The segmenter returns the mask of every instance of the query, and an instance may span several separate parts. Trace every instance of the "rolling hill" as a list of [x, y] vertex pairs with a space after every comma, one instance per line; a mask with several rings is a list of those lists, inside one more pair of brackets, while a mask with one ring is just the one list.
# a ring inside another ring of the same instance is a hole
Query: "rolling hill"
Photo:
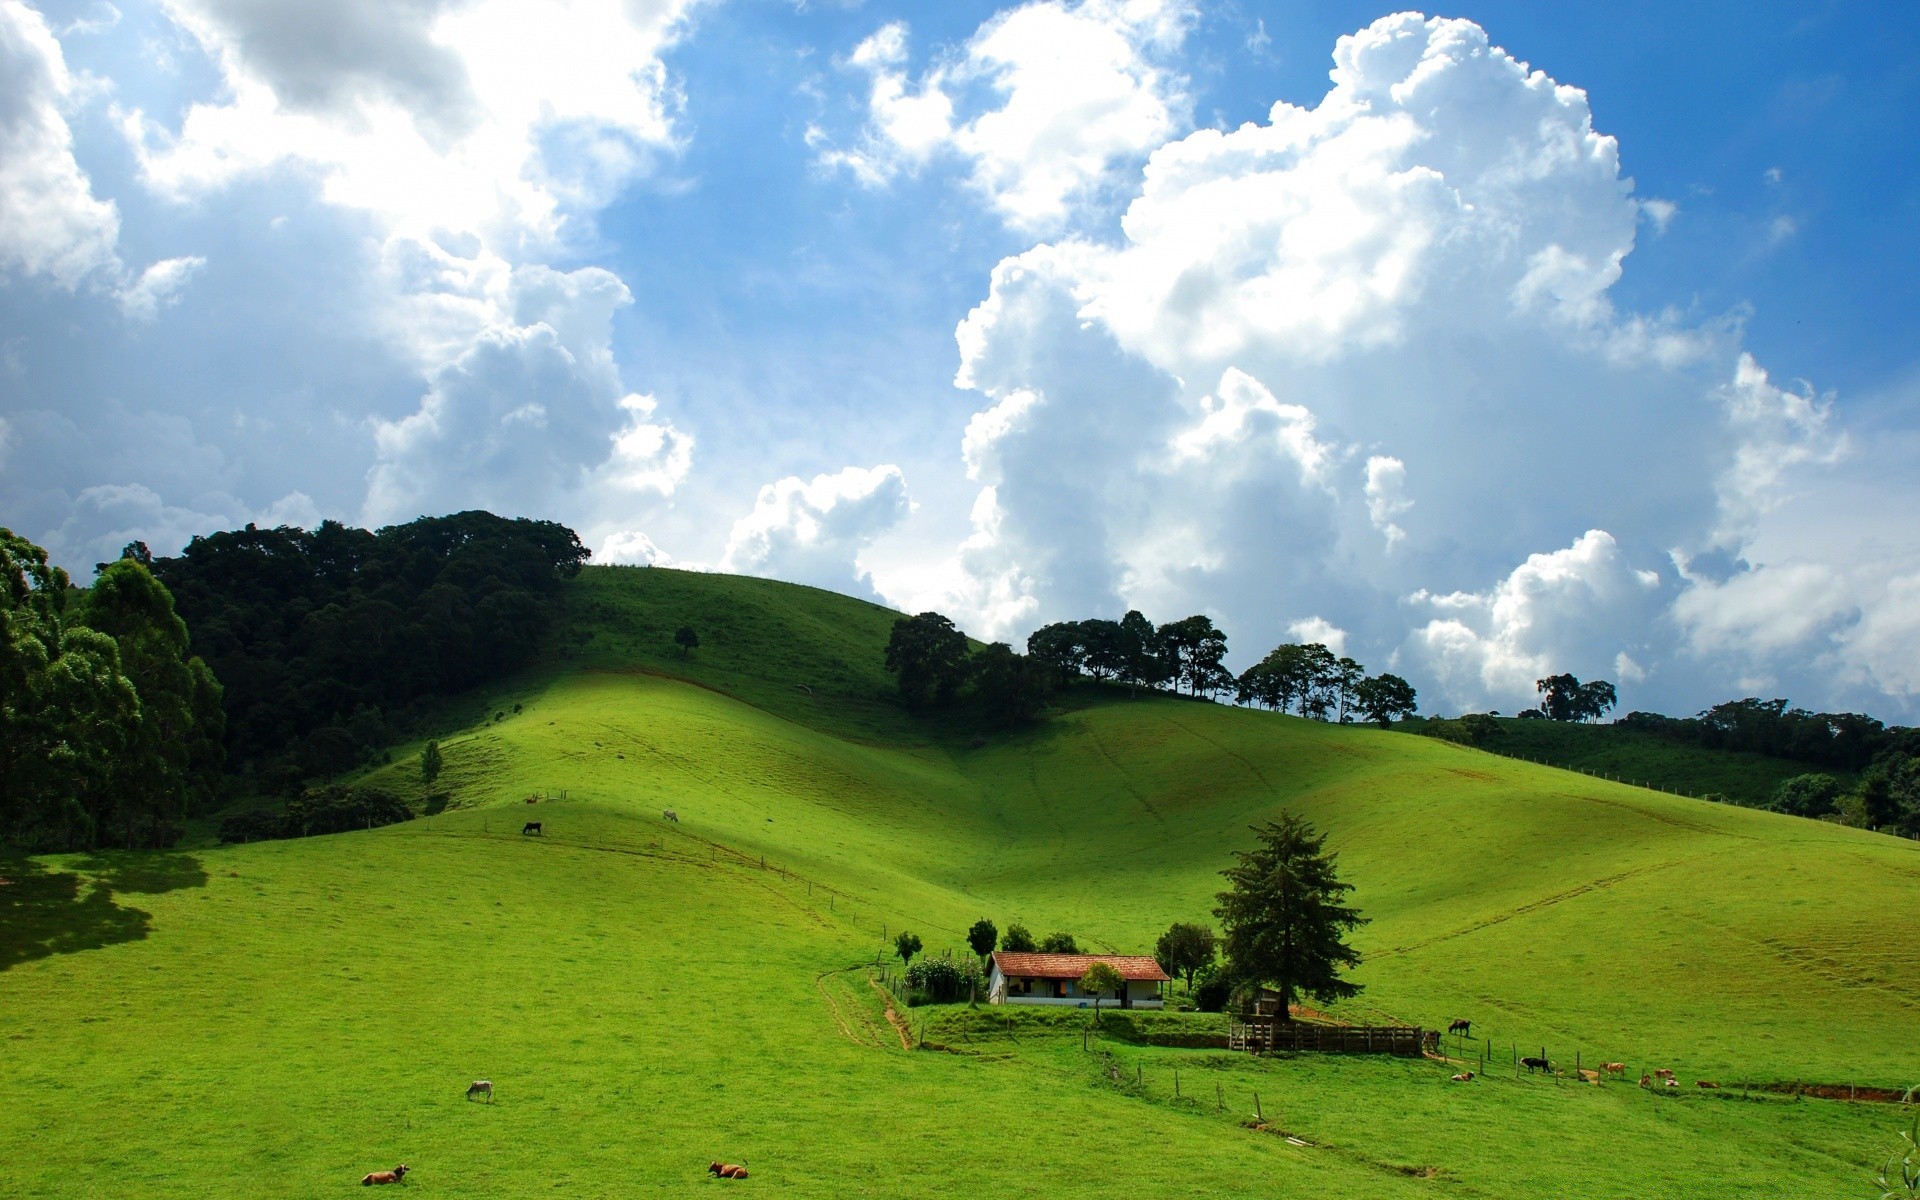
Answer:
[[[444, 741], [449, 812], [367, 833], [160, 854], [19, 860], [0, 867], [0, 1013], [9, 1014], [0, 1139], [33, 1149], [0, 1167], [17, 1191], [51, 1195], [327, 1195], [401, 1159], [424, 1194], [678, 1194], [705, 1186], [709, 1159], [747, 1160], [756, 1186], [787, 1195], [1101, 1194], [1128, 1185], [1164, 1195], [1863, 1196], [1898, 1116], [1889, 1107], [1743, 1095], [1728, 1084], [1814, 1080], [1900, 1086], [1920, 1078], [1920, 963], [1908, 944], [1920, 910], [1920, 847], [1877, 835], [1647, 791], [1423, 739], [1173, 699], [1085, 693], [1040, 727], [985, 737], [957, 722], [912, 720], [887, 703], [879, 656], [895, 613], [842, 596], [765, 581], [654, 570], [590, 569], [578, 579], [545, 665], [471, 705], [479, 719]], [[1364, 995], [1335, 1016], [1435, 1024], [1468, 1015], [1496, 1065], [1472, 1085], [1447, 1082], [1455, 1066], [1419, 1061], [1250, 1058], [1140, 1044], [1117, 1026], [1085, 1050], [1076, 1026], [988, 1008], [896, 1011], [872, 978], [888, 932], [912, 928], [938, 953], [981, 916], [1139, 952], [1172, 920], [1206, 920], [1221, 869], [1253, 823], [1286, 808], [1325, 829], [1370, 924], [1358, 932]], [[1724, 1083], [1682, 1095], [1513, 1075], [1509, 1056], [1545, 1046], [1563, 1064], [1614, 1059]], [[373, 778], [417, 791], [417, 760], [405, 754]], [[468, 1080], [493, 1079], [497, 1106], [463, 1101]], [[695, 626], [702, 646], [683, 658], [671, 640], [681, 623]]]

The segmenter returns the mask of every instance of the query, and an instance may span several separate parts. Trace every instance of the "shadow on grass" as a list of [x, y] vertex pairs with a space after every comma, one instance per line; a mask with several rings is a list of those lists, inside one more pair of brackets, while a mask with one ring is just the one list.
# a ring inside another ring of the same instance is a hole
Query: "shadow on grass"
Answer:
[[43, 957], [89, 950], [145, 938], [152, 927], [150, 913], [114, 903], [115, 893], [158, 894], [183, 888], [205, 886], [208, 876], [197, 858], [184, 854], [130, 853], [89, 857], [69, 871], [52, 871], [30, 858], [0, 857], [0, 878], [8, 881], [0, 889], [0, 971]]

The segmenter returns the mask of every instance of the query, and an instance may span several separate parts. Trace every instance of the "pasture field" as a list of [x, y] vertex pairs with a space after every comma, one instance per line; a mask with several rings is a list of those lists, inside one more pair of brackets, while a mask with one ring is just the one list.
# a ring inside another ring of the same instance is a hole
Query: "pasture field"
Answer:
[[[69, 1196], [333, 1195], [402, 1160], [422, 1195], [670, 1195], [736, 1185], [796, 1196], [1105, 1195], [1122, 1186], [1167, 1196], [1865, 1197], [1901, 1114], [1890, 1106], [1558, 1083], [1497, 1069], [1510, 1051], [1678, 1069], [1684, 1081], [1844, 1081], [1899, 1087], [1918, 1080], [1920, 848], [1873, 834], [1624, 787], [1423, 739], [1162, 698], [1090, 703], [1031, 730], [980, 739], [887, 710], [875, 662], [892, 616], [844, 597], [756, 581], [638, 570], [584, 575], [614, 632], [561, 642], [573, 651], [474, 707], [487, 717], [443, 742], [452, 810], [388, 829], [296, 841], [0, 864], [0, 1046], [0, 1193]], [[870, 977], [886, 933], [911, 928], [939, 953], [980, 916], [1139, 952], [1172, 920], [1207, 919], [1220, 870], [1253, 823], [1287, 807], [1326, 829], [1370, 923], [1358, 933], [1365, 993], [1337, 1017], [1436, 1024], [1467, 1015], [1496, 1051], [1490, 1077], [1459, 1086], [1436, 1061], [1252, 1058], [1131, 1043], [1114, 1030], [1083, 1051], [1077, 1013], [1019, 1014], [1012, 1034], [992, 1030], [1002, 1010], [912, 1009], [894, 1026]], [[417, 761], [405, 755], [372, 778], [417, 790]], [[713, 1158], [749, 1163], [745, 1185], [705, 1179]], [[702, 647], [682, 662], [669, 639], [682, 621], [701, 630]], [[474, 1078], [494, 1080], [496, 1105], [462, 1099]], [[1269, 1129], [1246, 1128], [1257, 1090]], [[758, 640], [782, 643], [756, 676]]]
[[1741, 751], [1722, 750], [1685, 744], [1638, 730], [1609, 725], [1506, 718], [1497, 719], [1497, 732], [1485, 748], [1498, 754], [1520, 757], [1618, 779], [1643, 782], [1660, 789], [1695, 796], [1718, 792], [1738, 803], [1756, 806], [1764, 803], [1782, 782], [1799, 775], [1818, 772], [1832, 775], [1845, 787], [1857, 781], [1857, 773], [1813, 763]]

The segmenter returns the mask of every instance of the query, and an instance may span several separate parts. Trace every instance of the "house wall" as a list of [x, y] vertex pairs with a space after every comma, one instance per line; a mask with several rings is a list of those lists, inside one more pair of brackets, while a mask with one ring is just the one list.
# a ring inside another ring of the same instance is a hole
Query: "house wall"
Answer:
[[[1061, 995], [1054, 995], [1053, 980], [1032, 980], [1032, 994], [1022, 994], [1019, 990], [1022, 980], [1003, 977], [996, 963], [989, 978], [989, 1003], [1032, 1004], [1064, 1006], [1092, 1006], [1093, 996], [1080, 990], [1077, 980], [1059, 980]], [[1157, 984], [1149, 981], [1132, 981], [1127, 985], [1132, 1008], [1162, 1008]], [[1102, 995], [1102, 1004], [1110, 1003], [1117, 1007], [1121, 1006], [1118, 996]]]

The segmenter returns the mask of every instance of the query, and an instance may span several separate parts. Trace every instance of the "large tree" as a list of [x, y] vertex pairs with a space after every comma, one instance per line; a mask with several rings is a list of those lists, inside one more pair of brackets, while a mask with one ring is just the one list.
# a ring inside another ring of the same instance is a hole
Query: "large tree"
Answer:
[[1340, 977], [1339, 970], [1357, 965], [1361, 959], [1343, 938], [1367, 920], [1343, 902], [1353, 887], [1337, 879], [1336, 854], [1324, 851], [1325, 838], [1307, 822], [1287, 813], [1279, 819], [1253, 828], [1259, 843], [1252, 851], [1235, 851], [1235, 865], [1221, 872], [1231, 886], [1218, 894], [1214, 914], [1223, 922], [1223, 947], [1229, 972], [1238, 985], [1271, 987], [1280, 997], [1279, 1016], [1284, 1020], [1295, 995], [1306, 995], [1326, 1002], [1357, 996], [1362, 986]]
[[1583, 684], [1573, 674], [1557, 674], [1536, 681], [1536, 689], [1542, 698], [1538, 709], [1552, 720], [1571, 722], [1598, 719], [1617, 704], [1617, 691], [1610, 682], [1598, 680]]
[[1160, 965], [1169, 975], [1185, 977], [1190, 993], [1193, 987], [1196, 974], [1212, 964], [1216, 957], [1217, 938], [1211, 927], [1190, 923], [1175, 923], [1157, 940], [1155, 956]]
[[1404, 678], [1388, 673], [1364, 679], [1356, 689], [1357, 707], [1361, 713], [1384, 728], [1388, 727], [1395, 718], [1409, 716], [1417, 711], [1416, 691]]
[[983, 964], [995, 948], [998, 932], [993, 922], [983, 917], [972, 925], [968, 932], [968, 942], [970, 947], [981, 960]]
[[1081, 672], [1086, 663], [1087, 653], [1082, 641], [1081, 622], [1058, 622], [1041, 627], [1029, 635], [1027, 641], [1027, 653], [1029, 658], [1044, 665], [1054, 672], [1056, 686], [1064, 688], [1070, 684]]
[[0, 529], [0, 837], [32, 846], [94, 847], [102, 842], [164, 844], [179, 831], [180, 818], [211, 794], [220, 774], [220, 687], [203, 662], [184, 657], [188, 641], [169, 596], [134, 554], [102, 569], [100, 582], [77, 603], [69, 604], [69, 581], [38, 546]]
[[944, 706], [951, 703], [967, 674], [968, 648], [966, 637], [944, 616], [936, 612], [925, 612], [895, 621], [886, 651], [885, 668], [897, 675], [900, 698], [908, 707], [918, 709], [933, 704]]
[[1028, 656], [1017, 655], [1006, 643], [996, 642], [980, 650], [969, 663], [975, 697], [1000, 722], [1010, 727], [1033, 719], [1043, 712], [1052, 689], [1054, 670]]
[[133, 552], [102, 569], [85, 602], [82, 615], [87, 626], [113, 638], [119, 649], [125, 673], [139, 697], [142, 715], [131, 751], [118, 759], [113, 803], [91, 814], [97, 832], [104, 833], [113, 808], [120, 808], [120, 834], [130, 846], [136, 839], [165, 844], [191, 811], [208, 807], [216, 792], [224, 757], [220, 749], [225, 723], [220, 701], [220, 687], [203, 661], [191, 655], [187, 624], [178, 616], [170, 593]]
[[1221, 665], [1227, 651], [1226, 635], [1215, 627], [1210, 618], [1201, 613], [1160, 626], [1157, 632], [1159, 642], [1168, 656], [1175, 681], [1186, 685], [1191, 695], [1219, 689], [1224, 672]]
[[1157, 688], [1173, 677], [1170, 655], [1166, 653], [1159, 632], [1150, 620], [1137, 610], [1129, 610], [1119, 623], [1119, 644], [1117, 656], [1121, 664], [1120, 675], [1130, 686], [1135, 695], [1139, 687]]

